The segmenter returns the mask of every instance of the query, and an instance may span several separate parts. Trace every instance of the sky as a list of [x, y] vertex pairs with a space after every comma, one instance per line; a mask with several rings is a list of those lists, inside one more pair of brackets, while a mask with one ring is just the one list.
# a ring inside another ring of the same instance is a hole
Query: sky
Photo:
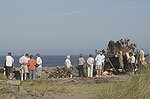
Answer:
[[81, 53], [86, 54], [91, 53], [95, 51], [95, 49], [101, 50], [102, 49], [106, 49], [108, 44], [109, 40], [118, 40], [122, 38], [129, 38], [132, 42], [136, 43], [139, 49], [144, 48], [148, 53], [150, 50], [149, 45], [150, 39], [149, 41], [150, 29], [150, 0], [0, 0], [0, 55], [5, 55], [9, 51], [17, 55], [27, 52], [35, 54], [36, 53], [40, 53], [46, 55], [56, 55], [77, 54]]

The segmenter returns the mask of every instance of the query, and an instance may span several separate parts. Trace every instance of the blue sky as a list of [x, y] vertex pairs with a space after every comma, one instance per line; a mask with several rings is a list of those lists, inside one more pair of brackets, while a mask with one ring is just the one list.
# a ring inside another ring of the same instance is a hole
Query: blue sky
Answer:
[[149, 47], [150, 19], [150, 0], [5, 0], [1, 0], [0, 3], [0, 54], [5, 54], [9, 51], [15, 54], [20, 54], [25, 52], [34, 53], [40, 52], [40, 53], [49, 55], [62, 54], [67, 54], [92, 53], [96, 49], [106, 49], [107, 44], [109, 40], [118, 40], [122, 38], [129, 38], [133, 42], [137, 43], [139, 49], [143, 48], [147, 51], [150, 51]]

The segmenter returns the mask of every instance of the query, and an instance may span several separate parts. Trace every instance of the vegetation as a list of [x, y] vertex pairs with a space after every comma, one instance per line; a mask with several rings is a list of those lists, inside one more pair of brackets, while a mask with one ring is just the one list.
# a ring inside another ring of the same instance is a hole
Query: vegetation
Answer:
[[[131, 72], [130, 76], [126, 75], [127, 76], [127, 80], [125, 81], [119, 81], [119, 77], [118, 80], [108, 83], [93, 84], [89, 84], [79, 83], [77, 84], [69, 82], [70, 83], [58, 83], [53, 81], [45, 80], [38, 80], [32, 81], [34, 80], [29, 80], [21, 82], [20, 87], [19, 87], [19, 92], [16, 92], [18, 91], [12, 92], [14, 91], [8, 92], [10, 91], [5, 91], [6, 89], [11, 90], [10, 84], [6, 84], [2, 83], [0, 84], [1, 98], [3, 98], [4, 93], [7, 92], [7, 95], [10, 95], [9, 94], [15, 98], [13, 99], [18, 99], [24, 97], [26, 97], [22, 99], [38, 98], [37, 97], [41, 99], [41, 98], [46, 99], [52, 98], [59, 99], [60, 97], [63, 99], [78, 99], [76, 98], [83, 99], [149, 99], [150, 95], [150, 72], [147, 70], [141, 70], [143, 71], [136, 73], [138, 74], [132, 74]], [[13, 89], [18, 87], [12, 87]], [[24, 93], [23, 94], [19, 93], [20, 92]], [[3, 89], [5, 92], [2, 91]], [[30, 97], [27, 96], [31, 95], [30, 96]], [[8, 86], [9, 88], [6, 87]], [[40, 95], [42, 96], [37, 96]]]
[[149, 92], [150, 94], [150, 73], [146, 72], [144, 73], [134, 75], [130, 75], [132, 76], [127, 80], [129, 81], [123, 82], [115, 82], [107, 84], [103, 84], [102, 86], [98, 86], [100, 87], [98, 91], [95, 91], [100, 93], [96, 93], [95, 97], [99, 97], [99, 99], [149, 99], [150, 95]]

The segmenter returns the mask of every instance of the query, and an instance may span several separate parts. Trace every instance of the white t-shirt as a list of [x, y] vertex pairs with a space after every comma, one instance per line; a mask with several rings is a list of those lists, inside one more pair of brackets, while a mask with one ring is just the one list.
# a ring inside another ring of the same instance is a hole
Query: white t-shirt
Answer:
[[105, 55], [102, 55], [102, 61], [104, 64], [105, 60]]
[[14, 58], [11, 56], [6, 56], [6, 66], [11, 67], [12, 67], [14, 62]]
[[42, 67], [42, 61], [41, 57], [37, 57], [36, 61], [39, 66], [37, 67]]
[[65, 62], [65, 64], [69, 69], [72, 65], [70, 59], [66, 59]]
[[20, 57], [19, 62], [21, 64], [27, 64], [29, 59], [25, 56], [21, 56], [23, 57]]
[[131, 63], [135, 63], [136, 59], [135, 60], [135, 56], [132, 55], [131, 58]]
[[89, 65], [93, 65], [94, 63], [94, 58], [93, 57], [89, 57], [87, 60], [87, 62]]

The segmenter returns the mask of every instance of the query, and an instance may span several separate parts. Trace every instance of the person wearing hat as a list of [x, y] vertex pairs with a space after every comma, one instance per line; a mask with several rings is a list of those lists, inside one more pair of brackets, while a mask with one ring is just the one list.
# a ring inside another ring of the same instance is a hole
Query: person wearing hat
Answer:
[[68, 69], [69, 68], [72, 66], [70, 58], [70, 55], [67, 55], [67, 57], [65, 61], [65, 65]]
[[71, 79], [72, 77], [72, 68], [71, 70], [72, 64], [70, 59], [70, 55], [67, 55], [67, 57], [65, 61], [65, 65], [67, 68], [67, 74], [70, 70], [71, 74], [69, 75]]

